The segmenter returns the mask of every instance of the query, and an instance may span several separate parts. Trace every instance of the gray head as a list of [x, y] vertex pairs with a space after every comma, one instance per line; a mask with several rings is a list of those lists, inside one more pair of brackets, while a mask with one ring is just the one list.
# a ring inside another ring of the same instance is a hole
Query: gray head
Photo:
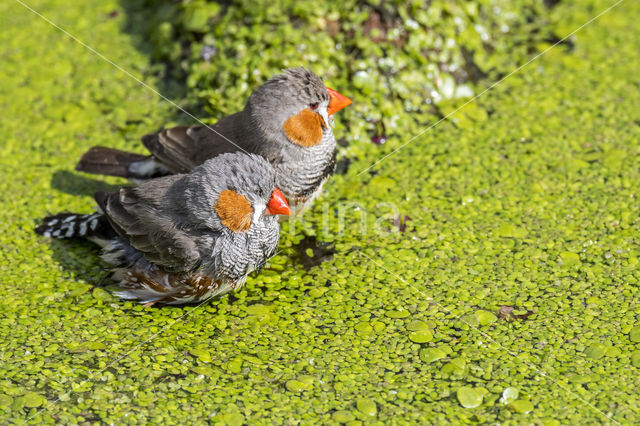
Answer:
[[250, 120], [264, 135], [266, 139], [293, 143], [304, 146], [310, 146], [319, 143], [322, 133], [331, 123], [329, 108], [331, 98], [327, 89], [321, 79], [310, 70], [300, 67], [287, 69], [282, 73], [271, 78], [253, 92], [250, 97], [244, 111], [250, 115]]
[[182, 178], [180, 185], [175, 188], [177, 199], [183, 198], [186, 216], [199, 225], [225, 234], [236, 233], [249, 233], [252, 229], [277, 224], [276, 214], [286, 214], [288, 207], [275, 183], [275, 173], [271, 165], [261, 156], [239, 152], [223, 154], [207, 161]]
[[171, 188], [175, 195], [172, 199], [183, 204], [179, 208], [188, 219], [190, 227], [196, 226], [198, 230], [198, 244], [202, 260], [201, 268], [207, 275], [242, 281], [251, 270], [261, 268], [265, 261], [275, 253], [279, 236], [278, 214], [292, 214], [282, 192], [275, 186], [275, 173], [272, 167], [263, 157], [253, 154], [237, 153], [223, 154], [207, 161], [182, 178], [180, 183]]

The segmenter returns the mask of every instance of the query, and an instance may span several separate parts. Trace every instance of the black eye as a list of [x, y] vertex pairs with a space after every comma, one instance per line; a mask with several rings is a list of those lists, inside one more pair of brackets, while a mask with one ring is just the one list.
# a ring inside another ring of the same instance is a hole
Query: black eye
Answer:
[[319, 104], [317, 102], [309, 104], [310, 109], [315, 110], [317, 109]]

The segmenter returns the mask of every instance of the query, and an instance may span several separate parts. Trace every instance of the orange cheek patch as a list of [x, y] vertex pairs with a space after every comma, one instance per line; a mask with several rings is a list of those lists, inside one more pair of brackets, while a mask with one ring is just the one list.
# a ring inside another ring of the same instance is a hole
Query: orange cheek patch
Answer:
[[321, 143], [323, 133], [322, 130], [326, 125], [320, 115], [307, 108], [297, 114], [287, 119], [282, 127], [285, 134], [290, 141], [304, 147], [310, 147]]
[[247, 199], [243, 195], [231, 190], [223, 190], [220, 194], [214, 207], [224, 226], [235, 232], [244, 232], [248, 230], [252, 223], [253, 208]]

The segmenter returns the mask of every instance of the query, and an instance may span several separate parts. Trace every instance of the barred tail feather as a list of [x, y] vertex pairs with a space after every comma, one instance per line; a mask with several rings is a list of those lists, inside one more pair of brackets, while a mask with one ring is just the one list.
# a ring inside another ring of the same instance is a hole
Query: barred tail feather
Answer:
[[108, 240], [115, 237], [115, 233], [102, 213], [86, 214], [62, 213], [44, 218], [42, 224], [35, 229], [35, 232], [46, 237], [61, 239], [68, 238], [84, 238], [91, 239]]

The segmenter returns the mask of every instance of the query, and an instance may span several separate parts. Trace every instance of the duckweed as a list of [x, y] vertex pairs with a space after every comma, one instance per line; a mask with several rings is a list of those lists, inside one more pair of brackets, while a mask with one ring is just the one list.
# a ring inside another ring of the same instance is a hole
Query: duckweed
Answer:
[[[31, 232], [38, 218], [57, 211], [92, 212], [92, 192], [125, 183], [72, 172], [76, 159], [93, 144], [141, 151], [139, 136], [169, 123], [185, 122], [173, 107], [15, 2], [0, 2], [1, 45], [0, 198], [0, 290], [0, 422], [39, 424], [165, 424], [378, 423], [633, 424], [640, 418], [640, 355], [637, 218], [640, 85], [632, 60], [640, 48], [637, 32], [640, 4], [626, 1], [365, 173], [359, 173], [462, 104], [517, 65], [549, 45], [550, 34], [567, 35], [611, 4], [605, 0], [536, 3], [524, 13], [509, 13], [532, 3], [518, 1], [432, 2], [432, 12], [420, 5], [386, 3], [377, 10], [403, 27], [373, 25], [368, 1], [327, 16], [336, 6], [277, 1], [269, 12], [298, 8], [294, 23], [262, 19], [254, 3], [157, 2], [153, 12], [135, 10], [136, 2], [90, 1], [67, 6], [56, 0], [34, 0], [28, 4], [106, 56], [182, 105], [203, 105], [211, 121], [240, 107], [250, 89], [283, 66], [310, 65], [356, 102], [336, 120], [342, 171], [330, 180], [320, 201], [300, 220], [284, 223], [279, 254], [241, 290], [201, 306], [150, 308], [114, 298], [96, 247], [85, 242], [49, 241]], [[480, 77], [459, 75], [463, 46], [471, 47]], [[352, 26], [332, 37], [332, 21]], [[429, 332], [430, 342], [414, 342], [409, 335]], [[518, 388], [518, 396], [501, 404], [507, 388]], [[318, 257], [319, 248], [330, 249], [331, 255]], [[164, 59], [173, 65], [161, 76]], [[395, 48], [395, 34], [406, 44]], [[315, 241], [309, 259], [307, 241]], [[147, 26], [157, 28], [147, 39]]]
[[377, 405], [373, 400], [365, 398], [358, 399], [356, 404], [358, 411], [362, 413], [367, 416], [371, 417], [376, 416], [377, 412]]
[[439, 348], [425, 348], [420, 351], [420, 358], [423, 362], [430, 363], [438, 360], [443, 358], [447, 356], [447, 353], [443, 350]]
[[310, 388], [311, 387], [307, 384], [301, 381], [297, 380], [290, 380], [286, 382], [286, 386], [287, 390], [288, 390], [295, 393], [301, 392]]
[[47, 402], [46, 398], [34, 392], [27, 392], [21, 397], [23, 405], [28, 408], [32, 408], [39, 407]]
[[502, 393], [502, 395], [500, 399], [500, 402], [504, 404], [509, 404], [514, 401], [518, 399], [519, 394], [519, 390], [517, 388], [513, 387], [507, 387]]
[[407, 325], [407, 329], [411, 331], [431, 331], [434, 327], [433, 323], [420, 320], [413, 320]]
[[399, 310], [388, 311], [384, 314], [390, 318], [397, 319], [406, 318], [410, 316], [412, 314], [408, 311], [403, 309], [399, 309]]
[[456, 358], [442, 366], [441, 372], [444, 374], [451, 374], [464, 375], [468, 371], [468, 367], [466, 361], [461, 358]]
[[343, 410], [341, 410], [333, 413], [332, 418], [335, 421], [341, 423], [346, 423], [356, 419], [352, 412]]
[[604, 345], [600, 343], [596, 343], [586, 348], [585, 353], [585, 355], [589, 358], [593, 359], [597, 359], [601, 358], [605, 355], [607, 351], [607, 347]]
[[526, 414], [527, 413], [531, 412], [534, 408], [533, 404], [529, 401], [523, 400], [517, 400], [508, 404], [508, 407], [518, 413]]
[[414, 331], [409, 333], [409, 338], [412, 342], [419, 343], [425, 343], [430, 341], [433, 339], [433, 335], [431, 331], [429, 330], [421, 330], [417, 331]]
[[497, 321], [498, 319], [496, 315], [491, 312], [480, 310], [475, 312], [475, 314], [478, 320], [478, 324], [482, 326], [488, 325], [493, 323]]
[[467, 386], [463, 386], [457, 390], [457, 398], [461, 405], [465, 408], [474, 408], [478, 407], [482, 404], [484, 396], [487, 392], [485, 388], [474, 388]]

